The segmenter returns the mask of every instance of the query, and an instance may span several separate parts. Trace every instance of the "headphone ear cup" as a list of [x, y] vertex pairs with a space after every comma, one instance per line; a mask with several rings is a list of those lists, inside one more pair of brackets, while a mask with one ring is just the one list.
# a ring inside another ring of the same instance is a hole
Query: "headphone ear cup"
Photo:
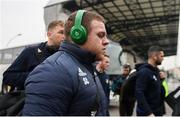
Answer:
[[85, 43], [87, 39], [87, 32], [85, 28], [81, 25], [82, 26], [73, 26], [71, 29], [70, 34], [73, 41], [77, 44], [81, 45]]

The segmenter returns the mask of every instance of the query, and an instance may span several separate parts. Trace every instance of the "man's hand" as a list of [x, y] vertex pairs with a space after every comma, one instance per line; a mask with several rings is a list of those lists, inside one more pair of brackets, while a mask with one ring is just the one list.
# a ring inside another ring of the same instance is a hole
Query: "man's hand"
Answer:
[[96, 66], [96, 70], [100, 73], [101, 73], [105, 70], [102, 68], [102, 62], [100, 60], [99, 62]]
[[159, 74], [160, 74], [160, 78], [161, 80], [165, 79], [165, 73], [162, 71], [160, 71]]

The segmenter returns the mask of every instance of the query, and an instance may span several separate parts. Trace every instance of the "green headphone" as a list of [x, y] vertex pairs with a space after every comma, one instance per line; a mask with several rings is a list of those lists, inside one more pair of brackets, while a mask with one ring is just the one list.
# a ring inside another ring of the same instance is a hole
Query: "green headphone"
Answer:
[[84, 10], [78, 10], [76, 15], [75, 18], [75, 23], [73, 27], [71, 28], [70, 35], [73, 41], [77, 44], [81, 45], [85, 43], [87, 39], [87, 31], [85, 27], [81, 25], [82, 20], [84, 12], [86, 11]]

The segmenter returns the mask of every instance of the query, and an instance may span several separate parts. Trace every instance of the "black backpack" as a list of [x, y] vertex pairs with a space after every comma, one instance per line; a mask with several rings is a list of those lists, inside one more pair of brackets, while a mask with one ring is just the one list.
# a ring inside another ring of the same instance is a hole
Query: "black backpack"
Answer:
[[[15, 90], [15, 88], [14, 87], [9, 90], [8, 89], [6, 85], [2, 84], [2, 90], [0, 96], [0, 116], [20, 116], [22, 114], [22, 110], [24, 106], [25, 100], [25, 94], [24, 90]], [[44, 59], [42, 58], [44, 57], [44, 53], [42, 52], [39, 53], [38, 51], [39, 47], [38, 48], [34, 48], [36, 52], [37, 53], [35, 53], [40, 64]]]
[[25, 99], [25, 95], [24, 91], [17, 91], [15, 92], [10, 92], [5, 94], [1, 94], [0, 97], [0, 116], [20, 116], [22, 112], [21, 112], [23, 108]]
[[169, 94], [165, 99], [165, 100], [170, 107], [171, 107], [173, 111], [172, 115], [175, 116], [180, 116], [180, 108], [179, 110], [180, 104], [180, 86], [178, 87], [173, 91], [170, 93]]
[[137, 77], [136, 74], [137, 76], [137, 71], [135, 70], [132, 72], [131, 72], [127, 78], [127, 80], [125, 80], [123, 84], [122, 84], [120, 96], [120, 112], [121, 116], [132, 116], [134, 107], [135, 105], [136, 98], [135, 97], [135, 85]]

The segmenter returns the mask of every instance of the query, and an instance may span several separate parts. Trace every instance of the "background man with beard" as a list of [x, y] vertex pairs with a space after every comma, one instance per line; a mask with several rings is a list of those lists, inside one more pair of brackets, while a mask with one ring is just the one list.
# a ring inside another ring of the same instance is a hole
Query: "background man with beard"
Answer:
[[[32, 70], [38, 65], [42, 62], [48, 57], [58, 51], [60, 44], [64, 39], [64, 22], [60, 20], [56, 21], [52, 21], [48, 26], [47, 36], [48, 38], [47, 42], [43, 42], [39, 44], [32, 46], [30, 46], [24, 49], [12, 64], [3, 74], [3, 84], [2, 88], [3, 93], [5, 93], [10, 90], [12, 91], [13, 90], [16, 88], [18, 90], [24, 90], [24, 83], [27, 77]], [[9, 87], [11, 88], [8, 88]]]
[[136, 83], [135, 94], [137, 101], [137, 109], [136, 111], [138, 116], [162, 116], [162, 109], [160, 108], [162, 103], [161, 92], [161, 84], [159, 70], [156, 66], [161, 65], [162, 60], [163, 62], [164, 54], [163, 49], [158, 46], [153, 46], [149, 48], [148, 53], [148, 63], [146, 63], [142, 65], [138, 68], [137, 77]]

